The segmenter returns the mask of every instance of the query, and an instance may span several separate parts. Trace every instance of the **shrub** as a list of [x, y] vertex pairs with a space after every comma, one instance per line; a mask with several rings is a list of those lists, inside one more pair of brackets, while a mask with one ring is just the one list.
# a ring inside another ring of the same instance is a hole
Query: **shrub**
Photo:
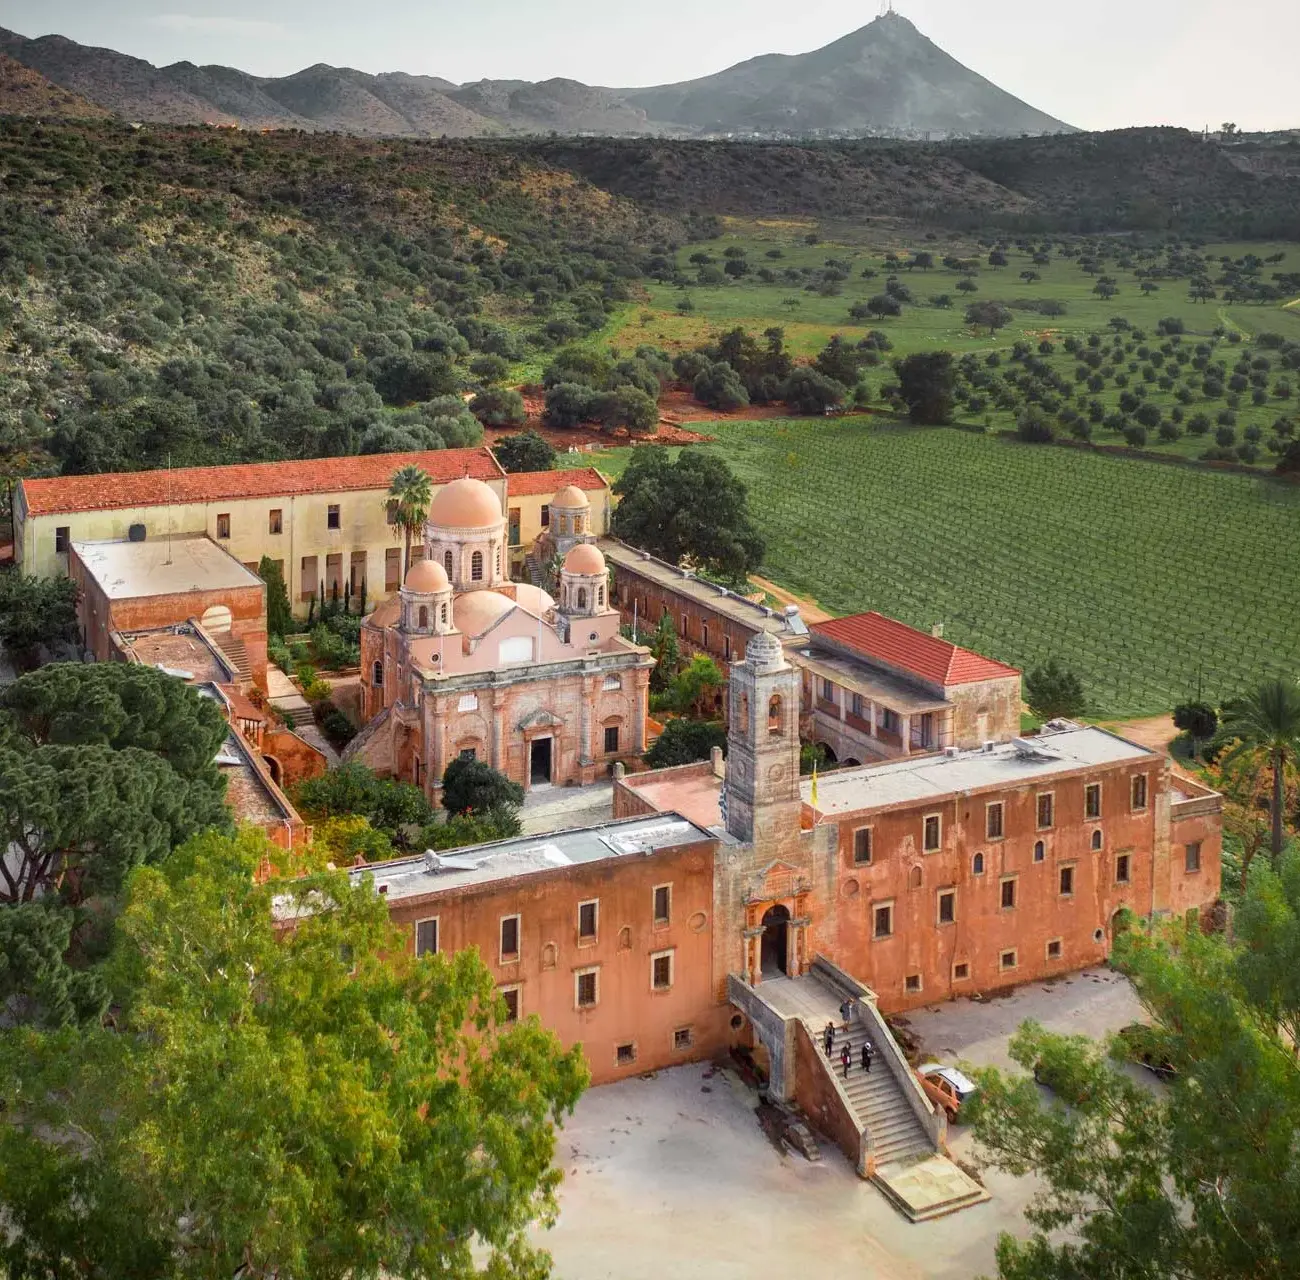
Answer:
[[1037, 406], [1029, 406], [1019, 416], [1016, 433], [1018, 440], [1029, 443], [1051, 443], [1055, 438], [1055, 433], [1051, 424]]
[[506, 388], [493, 387], [479, 393], [470, 401], [469, 410], [480, 421], [487, 425], [495, 427], [521, 426], [526, 422], [527, 416], [522, 397], [518, 391]]
[[646, 762], [656, 769], [708, 760], [714, 745], [726, 750], [727, 734], [725, 726], [720, 723], [685, 719], [675, 719], [667, 722], [661, 735], [646, 754]]

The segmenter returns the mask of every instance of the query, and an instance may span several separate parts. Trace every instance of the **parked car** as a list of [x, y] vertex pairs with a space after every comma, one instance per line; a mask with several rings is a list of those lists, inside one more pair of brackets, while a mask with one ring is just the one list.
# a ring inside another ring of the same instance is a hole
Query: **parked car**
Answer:
[[959, 1120], [962, 1107], [977, 1091], [977, 1085], [956, 1068], [932, 1062], [916, 1068], [916, 1072], [922, 1086], [928, 1097], [945, 1111], [951, 1120]]
[[1128, 1060], [1144, 1066], [1162, 1081], [1167, 1082], [1177, 1076], [1177, 1069], [1169, 1059], [1161, 1044], [1161, 1034], [1158, 1029], [1146, 1024], [1132, 1022], [1119, 1030], [1118, 1037]]

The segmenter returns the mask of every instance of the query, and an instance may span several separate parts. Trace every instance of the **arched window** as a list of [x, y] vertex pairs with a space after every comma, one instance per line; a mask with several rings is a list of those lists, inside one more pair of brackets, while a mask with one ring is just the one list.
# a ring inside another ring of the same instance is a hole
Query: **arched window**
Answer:
[[453, 553], [449, 549], [444, 552], [444, 569], [450, 579], [453, 574]]
[[579, 587], [577, 590], [577, 608], [582, 609], [587, 609], [587, 592], [585, 587]]
[[499, 577], [501, 573], [501, 549], [498, 547], [495, 554], [495, 571], [497, 576]]
[[471, 561], [471, 580], [475, 581], [479, 581], [483, 580], [484, 570], [483, 552], [479, 551], [475, 551], [472, 556]]
[[446, 625], [448, 620], [448, 605], [444, 602], [440, 607], [440, 620], [442, 625]]
[[918, 889], [922, 887], [923, 881], [923, 869], [919, 866], [913, 866], [909, 873], [909, 887], [913, 889]]
[[782, 700], [779, 695], [774, 695], [769, 699], [768, 710], [768, 725], [769, 733], [780, 735], [783, 731], [783, 711]]
[[383, 663], [380, 661], [374, 661], [372, 671], [372, 685], [377, 688], [382, 688], [383, 684]]
[[598, 601], [599, 607], [604, 608], [606, 603], [606, 589], [603, 585], [598, 588]]
[[1100, 850], [1103, 846], [1103, 836], [1101, 830], [1093, 830], [1091, 841], [1091, 848], [1094, 850]]
[[1041, 839], [1035, 843], [1033, 853], [1033, 859], [1036, 863], [1045, 860], [1045, 844]]
[[428, 614], [428, 610], [427, 606], [420, 606], [418, 616], [418, 627], [422, 630], [427, 630], [429, 625]]
[[984, 874], [985, 866], [985, 860], [983, 852], [977, 852], [974, 856], [972, 862], [972, 872], [975, 876]]

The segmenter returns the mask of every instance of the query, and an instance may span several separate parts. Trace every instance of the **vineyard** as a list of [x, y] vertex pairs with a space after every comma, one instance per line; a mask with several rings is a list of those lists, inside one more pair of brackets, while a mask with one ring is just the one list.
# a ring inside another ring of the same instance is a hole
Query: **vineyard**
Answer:
[[1133, 716], [1164, 712], [1203, 685], [1206, 696], [1221, 701], [1264, 672], [1300, 672], [1300, 488], [1261, 479], [1057, 449], [1036, 449], [964, 431], [873, 425], [865, 418], [710, 423], [719, 451], [749, 486], [751, 504], [768, 544], [765, 573], [839, 614], [875, 608], [924, 629], [941, 622], [947, 638], [1025, 668], [1056, 655], [1083, 677], [1094, 715]]

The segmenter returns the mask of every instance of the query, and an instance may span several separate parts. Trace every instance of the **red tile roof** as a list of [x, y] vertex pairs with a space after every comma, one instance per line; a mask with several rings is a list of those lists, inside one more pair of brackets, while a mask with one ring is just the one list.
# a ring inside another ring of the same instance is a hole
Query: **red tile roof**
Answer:
[[483, 480], [499, 479], [505, 474], [487, 447], [368, 455], [261, 463], [21, 480], [20, 487], [29, 514], [38, 515], [250, 498], [260, 498], [387, 488], [398, 468], [410, 464], [421, 467], [437, 485], [468, 475]]
[[855, 651], [868, 659], [875, 659], [945, 687], [1020, 675], [1017, 669], [916, 629], [876, 612], [870, 612], [811, 624], [810, 630]]
[[513, 473], [509, 474], [507, 490], [509, 496], [532, 496], [546, 494], [551, 495], [568, 486], [573, 486], [585, 491], [606, 489], [609, 484], [596, 468], [589, 467], [579, 469]]

